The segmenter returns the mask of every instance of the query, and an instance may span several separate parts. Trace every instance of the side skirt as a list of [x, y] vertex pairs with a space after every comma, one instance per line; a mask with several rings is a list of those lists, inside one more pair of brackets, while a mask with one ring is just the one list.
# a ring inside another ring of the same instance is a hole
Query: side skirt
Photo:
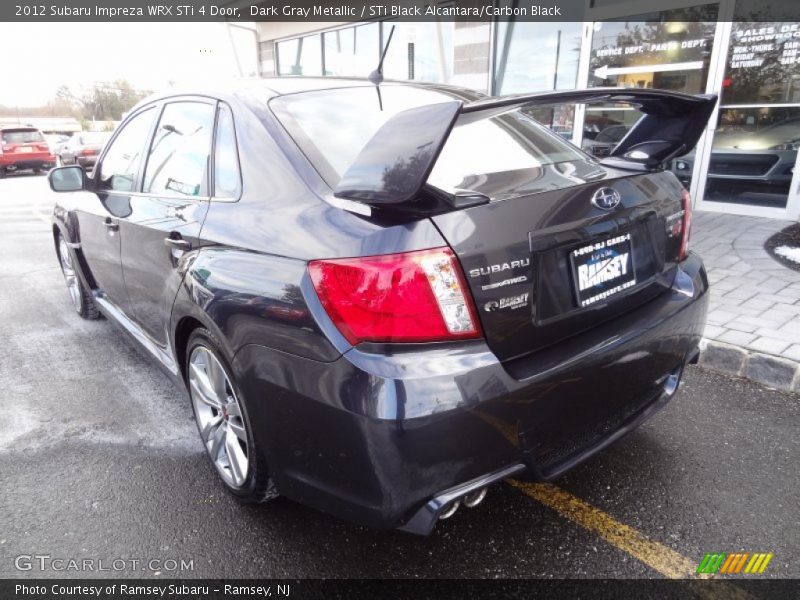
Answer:
[[126, 332], [143, 348], [148, 352], [171, 377], [177, 381], [181, 381], [180, 374], [174, 359], [168, 349], [163, 348], [157, 344], [139, 327], [119, 309], [105, 298], [103, 293], [93, 292], [94, 300], [107, 318], [119, 326]]

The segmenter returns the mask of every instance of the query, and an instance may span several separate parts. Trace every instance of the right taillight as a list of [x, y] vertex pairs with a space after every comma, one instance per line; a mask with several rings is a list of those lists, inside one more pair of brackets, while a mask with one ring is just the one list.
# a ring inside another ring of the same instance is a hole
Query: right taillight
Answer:
[[471, 298], [467, 289], [456, 257], [448, 247], [435, 249], [369, 257], [311, 261], [308, 266], [312, 281], [325, 310], [344, 337], [353, 345], [363, 341], [384, 342], [428, 342], [476, 338], [481, 336], [480, 328]]
[[679, 262], [685, 259], [688, 252], [691, 227], [692, 206], [691, 197], [688, 191], [684, 189], [682, 192], [682, 211], [683, 209], [682, 224], [681, 243], [679, 253]]

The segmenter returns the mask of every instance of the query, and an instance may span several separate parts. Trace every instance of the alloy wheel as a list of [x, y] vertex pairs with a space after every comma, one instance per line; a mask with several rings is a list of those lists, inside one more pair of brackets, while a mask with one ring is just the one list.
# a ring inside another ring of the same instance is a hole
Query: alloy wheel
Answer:
[[189, 362], [189, 388], [201, 437], [215, 467], [225, 482], [235, 487], [241, 487], [246, 480], [249, 464], [249, 451], [247, 431], [241, 408], [229, 378], [220, 362], [210, 350], [203, 346], [197, 346], [192, 352]]
[[68, 247], [63, 236], [59, 241], [59, 256], [62, 269], [68, 291], [76, 310], [80, 313], [81, 307], [81, 294], [80, 285], [73, 265], [72, 258]]

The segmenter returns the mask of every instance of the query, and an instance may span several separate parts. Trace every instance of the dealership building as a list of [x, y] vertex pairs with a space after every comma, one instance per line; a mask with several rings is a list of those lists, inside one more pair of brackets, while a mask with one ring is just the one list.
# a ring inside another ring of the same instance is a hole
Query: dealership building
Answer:
[[[800, 23], [751, 21], [763, 3], [752, 0], [722, 0], [701, 5], [695, 0], [662, 0], [659, 11], [641, 14], [641, 3], [624, 0], [589, 0], [586, 22], [480, 22], [460, 21], [404, 22], [389, 19], [355, 23], [263, 22], [258, 24], [259, 60], [261, 75], [326, 76], [367, 76], [377, 65], [381, 49], [393, 24], [395, 29], [384, 65], [385, 78], [454, 84], [494, 95], [539, 92], [601, 86], [657, 88], [694, 94], [713, 93], [720, 97], [719, 106], [693, 153], [673, 161], [670, 167], [691, 191], [697, 209], [787, 219], [800, 218], [800, 198], [797, 162], [800, 145]], [[569, 105], [536, 110], [533, 116], [597, 157], [606, 156], [639, 115], [635, 108], [622, 105]]]

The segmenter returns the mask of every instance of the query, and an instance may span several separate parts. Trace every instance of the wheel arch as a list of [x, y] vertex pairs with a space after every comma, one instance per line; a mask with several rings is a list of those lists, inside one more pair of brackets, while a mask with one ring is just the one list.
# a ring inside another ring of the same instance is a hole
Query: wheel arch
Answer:
[[81, 247], [78, 235], [78, 230], [76, 226], [71, 227], [69, 222], [57, 216], [53, 220], [52, 227], [52, 231], [54, 247], [57, 257], [60, 257], [59, 242], [59, 238], [63, 237], [74, 252], [74, 256], [79, 275], [91, 291], [97, 287], [87, 263]]
[[227, 361], [232, 365], [235, 352], [230, 340], [220, 325], [199, 305], [193, 301], [187, 292], [185, 286], [182, 286], [174, 303], [171, 318], [171, 338], [174, 357], [178, 366], [178, 372], [183, 383], [187, 382], [185, 368], [187, 353], [187, 345], [193, 331], [199, 328], [204, 328], [210, 331], [220, 343], [222, 351]]
[[184, 383], [187, 381], [186, 376], [186, 365], [187, 345], [192, 332], [199, 328], [207, 328], [205, 323], [204, 323], [194, 316], [188, 315], [179, 319], [175, 325], [174, 334], [174, 350], [179, 372]]

